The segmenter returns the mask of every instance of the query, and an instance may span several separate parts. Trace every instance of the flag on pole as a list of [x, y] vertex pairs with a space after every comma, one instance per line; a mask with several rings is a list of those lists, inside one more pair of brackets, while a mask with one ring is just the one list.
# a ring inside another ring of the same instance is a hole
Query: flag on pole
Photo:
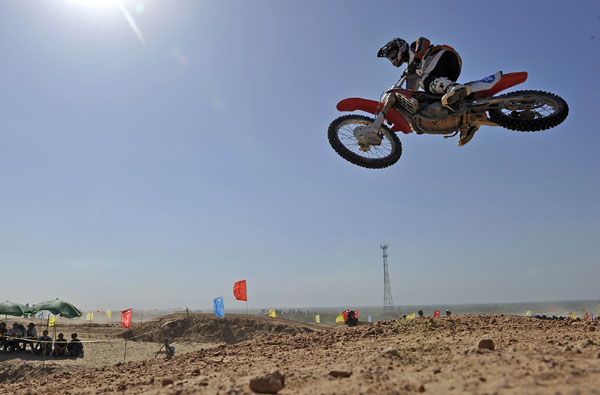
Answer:
[[111, 319], [112, 315], [112, 311], [110, 310], [106, 310], [105, 315], [106, 313], [106, 318], [109, 319]]
[[371, 323], [372, 323], [372, 319], [370, 314], [368, 317], [368, 322]]
[[553, 305], [551, 310], [553, 314], [555, 312], [554, 307]]
[[438, 311], [435, 311], [433, 315], [433, 317], [441, 317], [441, 313], [438, 309]]
[[51, 314], [48, 322], [48, 326], [53, 327], [51, 326], [55, 326], [56, 320], [56, 316], [52, 314]]
[[576, 318], [575, 313], [572, 312], [570, 315], [570, 318], [575, 319]]
[[589, 319], [590, 319], [590, 315], [589, 312], [586, 312], [586, 317], [584, 318]]
[[36, 316], [36, 318], [42, 319], [43, 317], [43, 311], [39, 312]]
[[320, 324], [320, 315], [318, 314], [316, 315], [315, 316], [315, 320], [317, 324]]
[[340, 313], [336, 319], [335, 322], [337, 323], [344, 322], [344, 317], [343, 313]]
[[95, 313], [91, 312], [88, 312], [86, 315], [86, 320], [89, 321], [93, 320], [93, 314]]
[[233, 289], [233, 293], [236, 299], [238, 300], [247, 301], [247, 295], [246, 280], [240, 280], [242, 281], [235, 282]]
[[218, 297], [214, 299], [214, 313], [216, 317], [223, 317], [225, 316], [224, 311], [224, 306], [223, 299], [222, 297]]
[[270, 318], [274, 318], [278, 317], [276, 315], [276, 313], [274, 309], [270, 309], [269, 312], [269, 316]]
[[528, 316], [528, 317], [532, 315], [532, 312], [529, 310], [528, 310], [525, 315]]
[[121, 312], [121, 325], [126, 328], [130, 328], [131, 327], [132, 315], [132, 310], [131, 308]]
[[413, 313], [408, 315], [407, 314], [406, 319], [415, 319], [416, 316], [415, 313]]

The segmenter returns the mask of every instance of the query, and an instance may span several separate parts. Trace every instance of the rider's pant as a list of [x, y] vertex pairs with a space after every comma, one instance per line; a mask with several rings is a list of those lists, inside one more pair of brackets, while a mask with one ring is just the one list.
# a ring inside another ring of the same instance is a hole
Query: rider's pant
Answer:
[[423, 71], [422, 83], [423, 89], [430, 93], [441, 93], [439, 92], [432, 92], [430, 85], [437, 78], [444, 77], [456, 83], [461, 71], [461, 68], [458, 57], [451, 51], [443, 50], [437, 59], [434, 58], [426, 67]]

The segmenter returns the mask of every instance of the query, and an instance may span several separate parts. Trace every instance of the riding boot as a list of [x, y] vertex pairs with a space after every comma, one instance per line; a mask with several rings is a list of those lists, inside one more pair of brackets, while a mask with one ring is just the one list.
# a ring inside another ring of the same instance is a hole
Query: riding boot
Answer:
[[463, 146], [470, 142], [473, 137], [475, 133], [479, 128], [480, 127], [472, 126], [469, 129], [460, 131], [460, 136], [458, 142], [458, 146]]
[[431, 82], [429, 86], [430, 92], [434, 93], [443, 94], [441, 101], [443, 106], [448, 108], [456, 112], [460, 112], [464, 105], [464, 101], [467, 96], [471, 94], [471, 86], [467, 85], [463, 85], [450, 80], [445, 77], [438, 77]]

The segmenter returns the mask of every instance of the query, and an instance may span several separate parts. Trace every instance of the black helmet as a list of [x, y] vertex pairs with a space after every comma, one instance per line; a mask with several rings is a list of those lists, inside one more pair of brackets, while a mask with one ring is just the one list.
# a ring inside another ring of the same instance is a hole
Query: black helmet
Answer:
[[400, 38], [394, 38], [381, 48], [379, 50], [377, 56], [382, 57], [388, 58], [393, 65], [397, 67], [408, 60], [408, 52], [409, 48], [408, 43], [404, 40]]

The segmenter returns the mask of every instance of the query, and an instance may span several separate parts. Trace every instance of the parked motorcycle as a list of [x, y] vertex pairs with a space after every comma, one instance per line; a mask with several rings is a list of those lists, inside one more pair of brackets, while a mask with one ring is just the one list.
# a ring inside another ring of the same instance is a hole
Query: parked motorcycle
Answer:
[[499, 92], [524, 82], [527, 78], [527, 72], [505, 73], [500, 71], [481, 80], [470, 82], [471, 92], [459, 109], [448, 109], [441, 104], [441, 95], [433, 95], [426, 92], [403, 89], [406, 73], [402, 77], [394, 86], [383, 93], [379, 101], [356, 98], [348, 98], [340, 101], [337, 105], [337, 110], [346, 112], [362, 111], [373, 114], [374, 118], [356, 114], [345, 115], [337, 118], [329, 125], [328, 136], [332, 148], [342, 157], [352, 163], [362, 167], [376, 169], [390, 166], [398, 161], [402, 153], [402, 146], [396, 132], [443, 135], [446, 139], [461, 133], [473, 133], [482, 126], [499, 126], [512, 130], [528, 132], [545, 130], [557, 126], [565, 120], [569, 111], [567, 103], [560, 97], [552, 93], [533, 90], [523, 90], [495, 96]]

